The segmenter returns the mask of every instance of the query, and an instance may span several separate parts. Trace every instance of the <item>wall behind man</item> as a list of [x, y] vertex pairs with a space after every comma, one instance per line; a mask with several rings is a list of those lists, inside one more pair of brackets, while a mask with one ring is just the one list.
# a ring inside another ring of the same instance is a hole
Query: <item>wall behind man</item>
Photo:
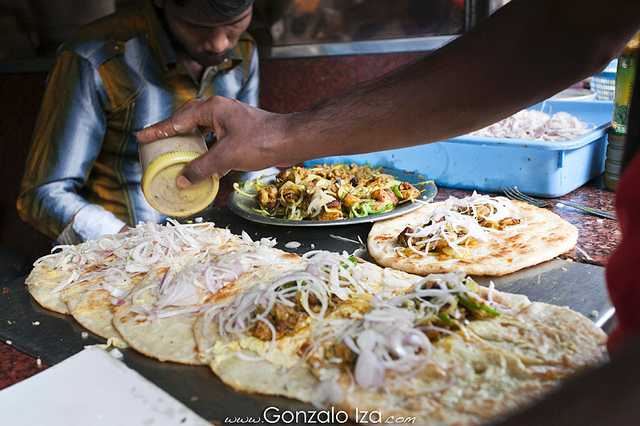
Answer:
[[346, 91], [359, 83], [379, 77], [426, 54], [424, 53], [397, 53], [389, 54], [361, 55], [290, 59], [262, 59], [261, 64], [261, 108], [281, 113], [299, 111], [308, 107], [319, 101], [333, 97]]
[[15, 206], [19, 190], [20, 181], [24, 172], [25, 161], [29, 150], [32, 131], [43, 95], [45, 86], [46, 73], [14, 73], [12, 74], [0, 74], [0, 92], [2, 96], [0, 103], [0, 114], [3, 118], [0, 122], [0, 184], [2, 188], [0, 192], [0, 253], [3, 248], [17, 253], [24, 257], [27, 263], [35, 257], [45, 254], [50, 248], [50, 244], [47, 238], [33, 230], [30, 226], [24, 223], [19, 219]]
[[79, 27], [106, 15], [113, 13], [116, 9], [132, 4], [139, 4], [144, 0], [0, 0], [0, 60], [13, 59], [21, 59], [38, 56], [47, 56], [53, 54], [59, 44], [65, 40]]

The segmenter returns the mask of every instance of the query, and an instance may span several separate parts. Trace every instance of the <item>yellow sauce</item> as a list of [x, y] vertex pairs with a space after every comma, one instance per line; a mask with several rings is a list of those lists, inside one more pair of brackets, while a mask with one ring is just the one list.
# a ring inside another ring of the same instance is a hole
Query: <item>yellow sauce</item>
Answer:
[[177, 152], [165, 153], [155, 158], [145, 170], [142, 181], [142, 189], [147, 202], [155, 209], [168, 216], [175, 217], [184, 217], [191, 216], [203, 210], [213, 202], [218, 191], [218, 177], [212, 177], [184, 189], [177, 188], [176, 179], [186, 164], [202, 154], [197, 152]]

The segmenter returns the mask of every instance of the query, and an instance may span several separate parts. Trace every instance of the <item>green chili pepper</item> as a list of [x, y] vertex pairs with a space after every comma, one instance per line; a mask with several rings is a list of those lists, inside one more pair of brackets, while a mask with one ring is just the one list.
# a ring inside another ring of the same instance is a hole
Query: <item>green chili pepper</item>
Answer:
[[394, 193], [400, 200], [404, 198], [400, 190], [398, 185], [396, 185], [391, 188]]
[[483, 311], [490, 315], [494, 317], [499, 316], [500, 314], [497, 310], [488, 305], [489, 304], [482, 303], [480, 306]]
[[378, 214], [384, 213], [389, 211], [393, 209], [394, 206], [393, 203], [388, 203], [384, 205], [381, 208], [377, 209], [370, 208], [370, 209], [369, 213]]
[[442, 312], [437, 315], [439, 320], [446, 326], [450, 327], [455, 325], [455, 323], [450, 317], [447, 313]]
[[462, 295], [458, 295], [458, 298], [461, 304], [466, 308], [471, 311], [481, 311], [486, 313], [493, 317], [499, 316], [499, 312], [494, 309], [488, 305], [481, 302], [479, 303], [473, 300], [466, 296]]
[[364, 217], [368, 215], [368, 212], [365, 207], [366, 203], [361, 203], [352, 207], [351, 212], [357, 217]]
[[[349, 262], [353, 264], [353, 265], [357, 265], [357, 259], [355, 256], [351, 255], [348, 258]], [[341, 267], [345, 269], [347, 269], [352, 265], [350, 265], [346, 262], [342, 262], [341, 260], [340, 265]]]

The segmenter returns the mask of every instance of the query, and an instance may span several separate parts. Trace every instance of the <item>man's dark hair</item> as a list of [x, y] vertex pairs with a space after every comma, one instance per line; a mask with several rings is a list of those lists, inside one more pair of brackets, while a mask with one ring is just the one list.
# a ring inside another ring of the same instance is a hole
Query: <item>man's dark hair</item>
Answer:
[[[238, 16], [253, 4], [254, 0], [207, 0], [207, 2], [217, 15], [223, 18], [233, 18]], [[189, 0], [174, 0], [176, 4], [182, 6]]]

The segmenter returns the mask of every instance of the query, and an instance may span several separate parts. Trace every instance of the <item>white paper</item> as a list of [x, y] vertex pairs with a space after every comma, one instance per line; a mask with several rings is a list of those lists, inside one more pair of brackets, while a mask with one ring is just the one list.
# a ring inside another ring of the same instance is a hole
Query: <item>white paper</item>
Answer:
[[102, 426], [170, 426], [203, 426], [209, 424], [177, 400], [101, 349], [97, 348], [88, 348], [58, 364], [26, 380], [0, 391], [0, 425], [23, 426]]

